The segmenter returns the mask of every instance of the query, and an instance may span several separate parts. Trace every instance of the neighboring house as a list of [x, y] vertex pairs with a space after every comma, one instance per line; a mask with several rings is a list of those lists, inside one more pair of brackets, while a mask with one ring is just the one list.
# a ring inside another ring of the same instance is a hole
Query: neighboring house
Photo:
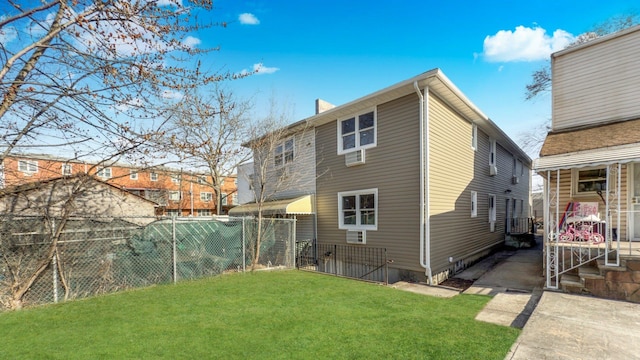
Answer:
[[[3, 186], [12, 186], [79, 174], [90, 174], [99, 179], [157, 203], [157, 215], [202, 216], [216, 215], [216, 196], [212, 186], [211, 176], [199, 173], [164, 167], [146, 168], [142, 169], [126, 164], [116, 163], [101, 167], [91, 163], [65, 159], [46, 155], [33, 155], [21, 154], [7, 157], [4, 161], [2, 180]], [[224, 214], [236, 204], [237, 195], [236, 190], [236, 176], [225, 178], [221, 187], [222, 199], [221, 213]]]
[[[314, 193], [318, 244], [350, 245], [354, 248], [387, 248], [387, 257], [391, 260], [389, 278], [391, 282], [405, 277], [437, 284], [503, 243], [507, 234], [526, 228], [530, 210], [530, 195], [531, 159], [485, 115], [471, 103], [438, 68], [341, 106], [333, 107], [323, 102], [317, 102], [317, 114], [289, 127], [298, 146], [315, 145], [313, 164], [315, 169], [305, 169], [299, 174], [314, 183], [300, 192], [291, 192], [290, 196]], [[337, 265], [338, 269], [350, 266], [345, 263]], [[304, 160], [295, 158], [291, 164]]]
[[[622, 250], [630, 251], [632, 245], [619, 247], [619, 241], [640, 241], [640, 103], [637, 90], [640, 82], [640, 25], [551, 54], [553, 112], [551, 129], [546, 138], [534, 169], [545, 179], [544, 197], [545, 207], [544, 217], [547, 260], [547, 287], [559, 288], [563, 273], [572, 271], [583, 264], [599, 259], [606, 263], [620, 264]], [[599, 233], [606, 242], [606, 247], [589, 239], [598, 240], [592, 233]], [[640, 286], [624, 288], [627, 294], [636, 293]], [[574, 233], [575, 229], [585, 230], [588, 234]], [[607, 288], [613, 285], [608, 281]]]
[[[257, 198], [269, 201], [262, 208], [263, 215], [269, 217], [282, 217], [296, 219], [296, 237], [297, 241], [311, 240], [316, 239], [316, 223], [314, 194], [316, 185], [316, 156], [315, 133], [313, 128], [308, 126], [307, 122], [302, 121], [292, 125], [280, 133], [277, 138], [268, 139], [254, 150], [254, 162], [240, 166], [238, 170], [238, 195], [245, 203], [230, 210], [229, 215], [241, 216], [246, 215], [255, 215], [258, 210]], [[259, 183], [264, 183], [264, 192], [260, 194], [254, 190], [260, 188]], [[244, 145], [251, 148], [255, 145], [255, 141]]]
[[[88, 175], [80, 174], [67, 177], [54, 178], [7, 188], [0, 190], [0, 214], [9, 215], [13, 217], [30, 216], [61, 217], [65, 215], [72, 216], [90, 216], [96, 219], [118, 217], [126, 218], [126, 221], [141, 225], [145, 225], [155, 220], [155, 203], [133, 194]], [[71, 196], [72, 201], [68, 204]], [[66, 213], [63, 209], [68, 209]]]

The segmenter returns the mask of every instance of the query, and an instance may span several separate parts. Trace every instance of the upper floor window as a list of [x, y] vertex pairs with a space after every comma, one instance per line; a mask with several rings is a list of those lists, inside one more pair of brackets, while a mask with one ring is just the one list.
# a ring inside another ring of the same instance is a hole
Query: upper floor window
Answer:
[[275, 167], [280, 167], [293, 161], [294, 155], [294, 139], [290, 138], [285, 141], [277, 146], [274, 151], [274, 163]]
[[179, 201], [181, 198], [181, 192], [179, 191], [170, 191], [168, 192], [169, 200], [174, 201]]
[[492, 194], [489, 194], [488, 201], [488, 205], [489, 205], [488, 209], [489, 217], [488, 219], [490, 224], [490, 230], [491, 232], [495, 231], [496, 215], [496, 196]]
[[178, 174], [172, 174], [171, 177], [171, 181], [174, 183], [179, 183], [181, 179], [181, 176]]
[[111, 178], [112, 176], [112, 169], [107, 167], [108, 168], [103, 168], [99, 169], [96, 175], [99, 177], [106, 179]]
[[477, 217], [477, 192], [475, 191], [471, 191], [471, 217]]
[[208, 202], [212, 200], [212, 193], [210, 192], [202, 192], [201, 191], [200, 196], [201, 201]]
[[205, 176], [199, 176], [197, 179], [197, 183], [203, 185], [207, 183], [206, 178]]
[[489, 161], [489, 165], [494, 166], [496, 165], [496, 140], [494, 139], [490, 139], [490, 146]]
[[137, 171], [133, 170], [130, 170], [130, 179], [133, 180], [138, 180], [138, 175]]
[[150, 181], [158, 181], [158, 174], [154, 172], [151, 172], [149, 176], [150, 176]]
[[378, 189], [369, 189], [367, 190], [343, 192], [338, 193], [338, 204], [339, 228], [347, 230], [377, 230], [377, 217]]
[[600, 191], [605, 191], [607, 184], [607, 172], [606, 167], [601, 167], [603, 168], [577, 169], [573, 170], [573, 176], [574, 195], [589, 194], [594, 194]]
[[474, 122], [472, 125], [472, 130], [471, 147], [475, 152], [477, 149], [477, 139], [478, 135], [477, 126]]
[[343, 120], [338, 121], [338, 154], [342, 154], [354, 150], [373, 147], [376, 146], [376, 111], [372, 111], [367, 113]]
[[19, 160], [18, 163], [18, 170], [22, 172], [29, 173], [34, 173], [38, 172], [38, 163], [37, 161], [23, 160]]
[[62, 175], [64, 176], [68, 176], [72, 175], [72, 165], [70, 164], [62, 164]]

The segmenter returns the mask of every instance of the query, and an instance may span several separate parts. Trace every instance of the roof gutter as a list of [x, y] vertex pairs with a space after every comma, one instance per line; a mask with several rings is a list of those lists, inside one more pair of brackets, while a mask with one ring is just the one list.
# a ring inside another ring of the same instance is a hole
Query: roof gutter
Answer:
[[420, 109], [419, 107], [420, 135], [420, 265], [424, 268], [429, 284], [433, 285], [433, 279], [430, 261], [430, 241], [429, 200], [429, 124], [428, 99], [429, 93], [428, 86], [425, 86], [423, 95], [418, 85], [418, 81], [414, 81], [413, 85], [416, 93], [419, 97]]

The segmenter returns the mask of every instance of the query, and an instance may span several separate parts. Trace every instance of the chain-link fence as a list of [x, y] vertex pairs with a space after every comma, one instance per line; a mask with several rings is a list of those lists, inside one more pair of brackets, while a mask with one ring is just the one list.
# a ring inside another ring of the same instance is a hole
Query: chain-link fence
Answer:
[[[278, 267], [291, 268], [295, 266], [295, 246], [294, 219], [263, 219], [260, 229], [256, 219], [223, 217], [217, 218], [159, 218], [139, 217], [117, 218], [88, 218], [76, 217], [65, 219], [55, 218], [6, 216], [0, 219], [0, 303], [2, 310], [80, 298], [132, 288], [218, 275], [225, 272]], [[256, 241], [259, 230], [262, 239], [258, 247]]]

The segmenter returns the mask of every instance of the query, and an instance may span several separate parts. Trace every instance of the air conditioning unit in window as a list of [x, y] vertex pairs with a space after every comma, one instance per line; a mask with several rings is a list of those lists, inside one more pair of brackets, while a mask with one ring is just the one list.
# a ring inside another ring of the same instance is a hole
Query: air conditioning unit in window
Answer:
[[493, 165], [489, 165], [489, 174], [490, 176], [494, 176], [497, 175], [497, 166]]
[[364, 231], [347, 231], [346, 237], [347, 243], [365, 244], [366, 242], [366, 232]]
[[346, 154], [345, 155], [345, 165], [349, 167], [358, 165], [365, 164], [365, 150], [358, 150], [356, 151], [350, 152]]
[[512, 184], [517, 185], [515, 184], [519, 184], [519, 177], [514, 175], [513, 177], [512, 175]]

